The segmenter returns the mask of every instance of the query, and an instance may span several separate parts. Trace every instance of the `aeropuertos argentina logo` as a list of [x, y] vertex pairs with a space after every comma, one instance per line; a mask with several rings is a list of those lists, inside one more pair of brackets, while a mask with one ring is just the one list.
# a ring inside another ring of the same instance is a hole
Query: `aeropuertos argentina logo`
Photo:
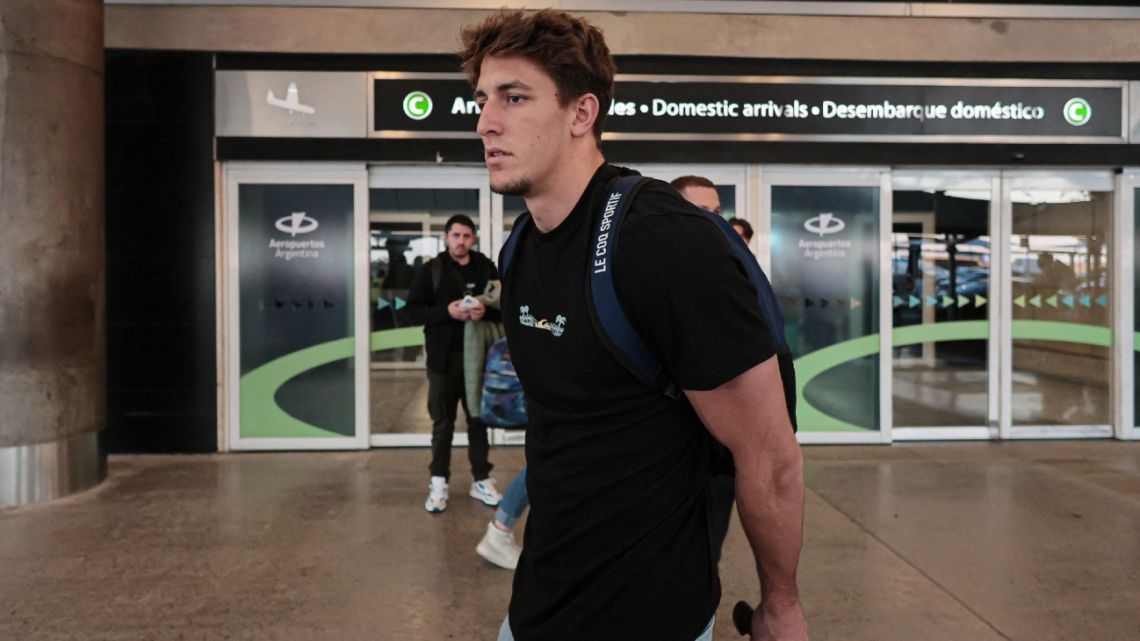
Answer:
[[845, 222], [831, 213], [822, 213], [804, 222], [804, 228], [808, 231], [822, 236], [839, 232], [845, 228]]
[[313, 232], [320, 226], [316, 219], [307, 216], [307, 212], [294, 212], [289, 215], [278, 219], [275, 223], [275, 228], [284, 233], [289, 233], [293, 238], [299, 234], [305, 234]]
[[423, 91], [413, 91], [406, 95], [403, 101], [403, 109], [406, 116], [413, 120], [420, 121], [430, 116], [433, 108], [433, 103], [431, 97]]
[[1070, 125], [1077, 126], [1082, 126], [1088, 123], [1091, 118], [1092, 112], [1091, 106], [1087, 100], [1079, 97], [1074, 97], [1065, 104], [1063, 111], [1064, 118]]

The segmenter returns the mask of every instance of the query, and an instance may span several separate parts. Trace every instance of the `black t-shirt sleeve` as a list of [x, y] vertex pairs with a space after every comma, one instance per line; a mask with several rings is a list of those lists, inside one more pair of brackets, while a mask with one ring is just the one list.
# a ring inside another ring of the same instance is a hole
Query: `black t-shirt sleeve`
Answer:
[[615, 278], [618, 294], [632, 323], [663, 362], [671, 377], [682, 389], [709, 390], [718, 387], [774, 355], [775, 348], [751, 283], [732, 254], [723, 232], [686, 203], [664, 183], [651, 183], [641, 190], [621, 229], [616, 250]]

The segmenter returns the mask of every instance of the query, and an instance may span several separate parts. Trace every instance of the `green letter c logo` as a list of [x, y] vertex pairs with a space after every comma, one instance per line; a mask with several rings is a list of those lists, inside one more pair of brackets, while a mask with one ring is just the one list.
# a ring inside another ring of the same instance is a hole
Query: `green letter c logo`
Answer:
[[403, 103], [403, 108], [406, 115], [410, 118], [417, 121], [425, 119], [431, 114], [432, 108], [432, 100], [427, 94], [421, 91], [413, 91], [405, 96]]
[[1072, 98], [1065, 104], [1063, 112], [1064, 118], [1070, 125], [1077, 126], [1081, 126], [1087, 123], [1091, 117], [1091, 106], [1087, 101], [1082, 98]]

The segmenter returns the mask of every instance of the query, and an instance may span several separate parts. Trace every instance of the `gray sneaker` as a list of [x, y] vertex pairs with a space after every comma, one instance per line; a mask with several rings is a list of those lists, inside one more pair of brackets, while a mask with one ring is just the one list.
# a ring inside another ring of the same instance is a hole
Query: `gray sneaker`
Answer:
[[486, 560], [500, 567], [511, 570], [515, 570], [522, 550], [515, 541], [512, 533], [502, 531], [492, 522], [487, 524], [487, 530], [483, 538], [476, 547], [476, 552]]

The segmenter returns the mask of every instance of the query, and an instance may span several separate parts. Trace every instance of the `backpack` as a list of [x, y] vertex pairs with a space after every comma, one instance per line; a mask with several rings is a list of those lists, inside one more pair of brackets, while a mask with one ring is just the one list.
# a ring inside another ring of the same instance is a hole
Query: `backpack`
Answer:
[[488, 425], [501, 428], [519, 428], [527, 426], [527, 418], [522, 387], [510, 356], [505, 336], [494, 342], [488, 350], [484, 372], [483, 385], [480, 407], [480, 418]]
[[[618, 177], [607, 185], [608, 196], [593, 220], [590, 246], [593, 250], [593, 259], [588, 260], [587, 305], [596, 332], [609, 351], [633, 376], [647, 385], [661, 389], [668, 397], [675, 398], [681, 393], [657, 356], [651, 351], [630, 321], [617, 296], [612, 267], [618, 246], [624, 213], [639, 191], [651, 179], [636, 175]], [[719, 216], [693, 206], [699, 212], [715, 224], [725, 236], [734, 257], [741, 266], [757, 293], [758, 302], [776, 348], [776, 353], [787, 410], [794, 430], [796, 430], [796, 390], [793, 360], [784, 332], [784, 320], [770, 282], [744, 242], [726, 220]], [[511, 262], [521, 238], [534, 223], [528, 212], [518, 218], [500, 254], [501, 277], [505, 286]]]

